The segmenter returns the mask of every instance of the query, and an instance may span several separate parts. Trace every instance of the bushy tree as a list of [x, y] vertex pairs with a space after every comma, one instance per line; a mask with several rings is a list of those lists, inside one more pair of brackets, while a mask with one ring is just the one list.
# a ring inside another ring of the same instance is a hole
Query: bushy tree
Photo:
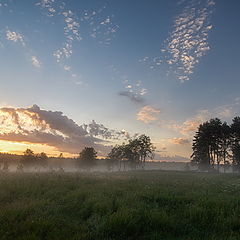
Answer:
[[124, 159], [125, 155], [125, 144], [121, 145], [117, 145], [113, 147], [107, 157], [108, 165], [110, 164], [114, 164], [118, 163], [119, 164], [119, 168], [121, 168], [121, 161]]
[[132, 139], [129, 140], [127, 144], [123, 143], [122, 145], [118, 145], [114, 146], [108, 156], [109, 159], [113, 159], [119, 162], [120, 167], [121, 169], [121, 163], [124, 162], [128, 161], [129, 162], [131, 167], [135, 169], [136, 165], [141, 164], [143, 168], [147, 157], [153, 159], [154, 155], [155, 148], [151, 142], [151, 138], [145, 135], [140, 135], [139, 137]]
[[80, 167], [89, 169], [93, 167], [96, 163], [97, 153], [93, 147], [86, 147], [80, 152], [78, 160], [78, 163]]
[[32, 166], [35, 164], [35, 160], [36, 160], [34, 153], [31, 149], [26, 149], [24, 152], [21, 160], [20, 163], [21, 165], [22, 163], [23, 167], [27, 167]]
[[140, 158], [140, 161], [143, 167], [144, 167], [146, 159], [147, 158], [153, 159], [154, 157], [154, 152], [156, 148], [154, 146], [151, 142], [151, 140], [149, 136], [144, 135], [140, 135], [136, 140], [136, 142], [135, 144], [137, 147]]

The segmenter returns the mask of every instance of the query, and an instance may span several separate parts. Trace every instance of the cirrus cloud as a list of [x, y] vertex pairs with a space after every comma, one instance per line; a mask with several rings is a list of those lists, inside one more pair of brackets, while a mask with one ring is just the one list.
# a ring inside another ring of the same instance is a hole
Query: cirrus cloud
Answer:
[[210, 46], [208, 40], [210, 32], [213, 26], [211, 23], [211, 19], [213, 12], [215, 1], [213, 0], [203, 0], [201, 1], [195, 0], [180, 1], [179, 4], [182, 8], [181, 12], [175, 17], [173, 24], [172, 30], [170, 33], [168, 38], [164, 41], [160, 56], [156, 56], [152, 58], [146, 56], [138, 61], [149, 66], [150, 69], [154, 70], [163, 64], [167, 64], [168, 70], [167, 76], [172, 73], [182, 82], [189, 80], [201, 58], [210, 50]]

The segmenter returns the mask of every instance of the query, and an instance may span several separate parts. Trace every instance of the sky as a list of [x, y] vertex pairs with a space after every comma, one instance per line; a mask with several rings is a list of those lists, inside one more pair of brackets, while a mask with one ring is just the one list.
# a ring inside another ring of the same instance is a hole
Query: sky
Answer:
[[106, 156], [113, 145], [125, 142], [141, 134], [149, 135], [156, 148], [155, 160], [187, 161], [191, 154], [192, 139], [200, 123], [214, 117], [220, 118], [230, 123], [232, 118], [240, 114], [240, 83], [239, 79], [240, 67], [240, 30], [238, 26], [240, 22], [240, 2], [236, 0], [120, 0], [0, 0], [0, 152], [21, 153], [28, 147], [37, 152], [44, 151], [51, 155], [56, 156], [62, 153], [66, 156], [75, 156], [86, 146], [93, 146], [97, 151], [99, 156]]

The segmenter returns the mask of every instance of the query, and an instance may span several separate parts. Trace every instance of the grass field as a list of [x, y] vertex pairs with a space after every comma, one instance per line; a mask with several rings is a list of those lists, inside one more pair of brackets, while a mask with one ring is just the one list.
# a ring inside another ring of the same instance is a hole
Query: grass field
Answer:
[[173, 240], [218, 239], [235, 240], [240, 239], [240, 179], [239, 175], [154, 171], [140, 172], [102, 173], [54, 174], [47, 173], [37, 174], [19, 174], [15, 173], [1, 174], [0, 179], [0, 239], [22, 239], [40, 239], [63, 240], [73, 239], [77, 240], [118, 239], [128, 239], [137, 240], [146, 239]]

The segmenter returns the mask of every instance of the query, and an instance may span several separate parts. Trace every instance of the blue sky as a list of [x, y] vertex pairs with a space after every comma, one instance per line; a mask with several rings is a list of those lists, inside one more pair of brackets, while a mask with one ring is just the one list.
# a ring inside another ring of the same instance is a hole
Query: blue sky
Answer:
[[[240, 3], [236, 0], [227, 1], [221, 0], [162, 0], [145, 0], [121, 1], [87, 0], [83, 1], [69, 0], [58, 1], [50, 0], [0, 0], [0, 79], [1, 83], [0, 94], [1, 118], [2, 124], [0, 135], [0, 151], [19, 151], [28, 146], [37, 151], [45, 148], [48, 153], [59, 153], [72, 154], [79, 152], [84, 145], [94, 145], [101, 155], [106, 155], [110, 145], [124, 141], [138, 133], [143, 133], [150, 136], [157, 147], [159, 160], [169, 155], [174, 160], [188, 158], [191, 153], [191, 140], [198, 124], [212, 117], [218, 117], [229, 122], [239, 111], [240, 96], [239, 92], [240, 84], [239, 80], [240, 32], [238, 28]], [[77, 138], [63, 128], [69, 124], [79, 132]], [[56, 126], [50, 122], [56, 116], [56, 122], [61, 119], [61, 124]], [[23, 124], [24, 120], [29, 124]], [[18, 150], [13, 149], [17, 146]]]

